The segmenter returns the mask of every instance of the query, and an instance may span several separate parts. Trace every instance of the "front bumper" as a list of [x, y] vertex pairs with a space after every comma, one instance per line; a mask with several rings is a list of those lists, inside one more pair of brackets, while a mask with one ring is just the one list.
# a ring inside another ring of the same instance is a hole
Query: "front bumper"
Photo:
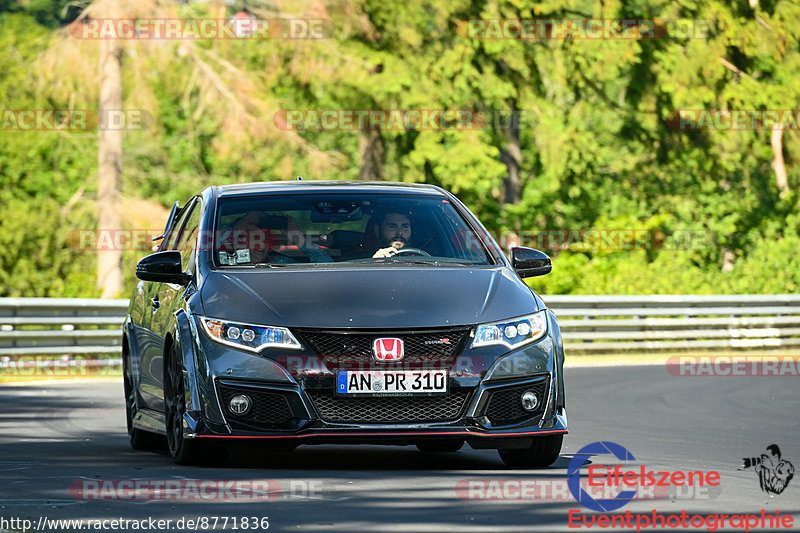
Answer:
[[[334, 392], [335, 371], [329, 369], [312, 353], [272, 354], [268, 357], [241, 352], [204, 339], [202, 332], [195, 332], [196, 370], [187, 374], [197, 376], [186, 384], [196, 389], [187, 394], [184, 436], [190, 439], [218, 439], [290, 442], [297, 444], [349, 443], [412, 444], [427, 439], [464, 439], [476, 448], [505, 448], [530, 446], [530, 438], [568, 432], [563, 395], [563, 353], [557, 324], [553, 316], [547, 337], [510, 353], [497, 349], [465, 350], [449, 369], [448, 395], [434, 396], [340, 397]], [[231, 396], [245, 393], [252, 399], [252, 409], [243, 415], [235, 415], [228, 406]], [[525, 412], [519, 400], [522, 393], [534, 389], [541, 400], [537, 409]]]

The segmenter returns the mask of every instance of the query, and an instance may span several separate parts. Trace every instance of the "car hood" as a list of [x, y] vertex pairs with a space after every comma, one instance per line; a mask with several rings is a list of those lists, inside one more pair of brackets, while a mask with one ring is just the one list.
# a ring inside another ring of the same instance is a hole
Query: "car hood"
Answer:
[[201, 295], [204, 312], [207, 316], [245, 322], [280, 326], [332, 328], [408, 328], [465, 325], [501, 320], [533, 312], [545, 307], [542, 301], [508, 268], [385, 267], [341, 268], [210, 272], [203, 281]]

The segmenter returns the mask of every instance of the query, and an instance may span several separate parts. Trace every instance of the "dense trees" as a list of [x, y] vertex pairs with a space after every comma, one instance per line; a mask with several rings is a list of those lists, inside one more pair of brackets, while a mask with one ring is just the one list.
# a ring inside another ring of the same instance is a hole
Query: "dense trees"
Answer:
[[[791, 0], [685, 3], [652, 0], [593, 2], [554, 0], [529, 4], [512, 1], [431, 0], [424, 3], [360, 0], [349, 2], [247, 4], [255, 16], [324, 20], [326, 39], [308, 39], [124, 42], [122, 67], [124, 108], [146, 110], [154, 119], [145, 129], [125, 132], [123, 196], [155, 199], [166, 206], [210, 183], [282, 179], [378, 179], [435, 183], [455, 191], [502, 240], [505, 230], [514, 230], [526, 245], [541, 246], [556, 259], [553, 273], [531, 283], [549, 293], [794, 292], [799, 283], [798, 125], [760, 122], [743, 129], [680, 130], [681, 110], [735, 111], [800, 109], [800, 6]], [[0, 130], [0, 294], [98, 296], [92, 284], [94, 253], [69, 248], [69, 229], [96, 227], [97, 135], [88, 132], [12, 131]], [[1, 109], [97, 109], [97, 42], [78, 42], [60, 27], [76, 13], [60, 8], [67, 2], [0, 3], [0, 89]], [[654, 38], [622, 39], [487, 39], [469, 31], [469, 20], [593, 18], [652, 20]], [[467, 110], [474, 123], [470, 128], [299, 128], [286, 125], [285, 110]], [[173, 4], [175, 17], [230, 16], [222, 3]], [[610, 244], [624, 230], [647, 230], [648, 243], [632, 248]], [[580, 242], [592, 230], [604, 230], [605, 245], [583, 247]], [[131, 282], [130, 267], [142, 251], [125, 252], [127, 284]]]

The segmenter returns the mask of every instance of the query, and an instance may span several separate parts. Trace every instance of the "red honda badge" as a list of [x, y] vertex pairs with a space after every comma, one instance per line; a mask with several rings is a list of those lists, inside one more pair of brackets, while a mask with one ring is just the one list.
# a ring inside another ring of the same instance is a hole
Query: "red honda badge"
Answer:
[[378, 338], [373, 341], [373, 353], [376, 360], [383, 362], [392, 362], [402, 360], [404, 356], [404, 343], [402, 339], [396, 338]]

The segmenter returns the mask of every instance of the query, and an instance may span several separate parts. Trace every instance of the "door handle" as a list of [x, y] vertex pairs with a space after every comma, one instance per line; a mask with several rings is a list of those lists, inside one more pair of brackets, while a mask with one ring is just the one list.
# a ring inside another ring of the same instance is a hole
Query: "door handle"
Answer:
[[157, 294], [155, 297], [151, 298], [151, 301], [153, 309], [158, 309], [160, 305], [160, 304]]

